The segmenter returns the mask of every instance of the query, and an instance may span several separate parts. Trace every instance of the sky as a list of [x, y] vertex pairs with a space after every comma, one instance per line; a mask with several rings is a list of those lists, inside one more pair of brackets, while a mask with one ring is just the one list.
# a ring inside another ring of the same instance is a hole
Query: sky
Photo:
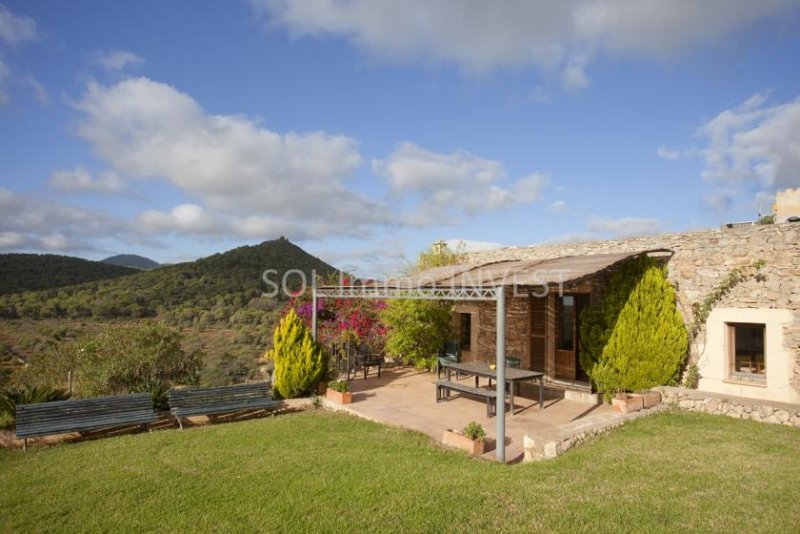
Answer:
[[800, 184], [800, 0], [638, 0], [485, 1], [295, 0], [154, 0], [120, 1], [0, 0], [0, 252], [58, 253], [96, 259], [123, 253], [141, 254], [163, 263], [179, 262], [283, 236], [338, 267], [374, 277], [398, 270], [434, 241], [463, 242], [468, 250], [693, 230], [770, 214], [775, 191]]

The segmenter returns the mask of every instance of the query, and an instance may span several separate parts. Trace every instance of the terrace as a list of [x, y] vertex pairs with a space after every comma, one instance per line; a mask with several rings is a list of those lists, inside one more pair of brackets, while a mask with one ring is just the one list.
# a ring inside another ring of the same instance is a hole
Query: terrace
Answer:
[[[398, 367], [384, 370], [380, 378], [371, 373], [366, 380], [360, 375], [349, 383], [353, 396], [353, 404], [342, 406], [329, 403], [330, 406], [374, 421], [406, 428], [424, 433], [437, 441], [441, 441], [443, 432], [448, 429], [462, 429], [468, 422], [475, 421], [481, 424], [487, 432], [486, 449], [483, 457], [492, 460], [495, 456], [496, 433], [494, 417], [487, 417], [485, 403], [470, 397], [462, 397], [454, 394], [450, 401], [437, 403], [434, 383], [437, 374], [409, 368]], [[565, 425], [576, 421], [601, 422], [620, 417], [606, 404], [592, 405], [563, 398], [563, 391], [545, 388], [544, 409], [540, 410], [538, 406], [538, 386], [523, 383], [519, 397], [515, 397], [515, 413], [506, 415], [506, 462], [521, 462], [523, 455], [523, 439], [525, 435], [539, 435], [556, 432]], [[474, 377], [461, 377], [461, 382], [472, 383]]]

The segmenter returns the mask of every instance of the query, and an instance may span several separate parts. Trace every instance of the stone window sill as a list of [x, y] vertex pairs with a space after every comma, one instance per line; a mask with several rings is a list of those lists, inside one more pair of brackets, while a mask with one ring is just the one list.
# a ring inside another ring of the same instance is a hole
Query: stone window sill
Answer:
[[730, 379], [724, 379], [722, 382], [724, 383], [737, 385], [757, 387], [760, 388], [768, 388], [766, 381], [756, 382], [758, 381], [753, 381]]

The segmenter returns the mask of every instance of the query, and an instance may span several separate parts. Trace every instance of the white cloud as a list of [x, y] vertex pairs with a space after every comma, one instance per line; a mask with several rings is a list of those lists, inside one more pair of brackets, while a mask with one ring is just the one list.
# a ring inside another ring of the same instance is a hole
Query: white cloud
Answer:
[[140, 56], [132, 52], [115, 50], [116, 51], [101, 51], [93, 53], [93, 61], [108, 71], [121, 71], [129, 67], [137, 67], [144, 63], [144, 59]]
[[705, 201], [705, 205], [717, 214], [721, 216], [726, 214], [731, 208], [733, 201], [730, 194], [722, 192], [715, 192], [706, 196]]
[[748, 183], [769, 192], [800, 185], [800, 144], [796, 143], [800, 135], [800, 97], [788, 103], [770, 105], [767, 93], [758, 93], [736, 108], [725, 110], [699, 129], [699, 134], [707, 140], [707, 145], [701, 152], [705, 165], [703, 176], [708, 180], [726, 183]]
[[4, 189], [0, 189], [0, 250], [88, 251], [96, 250], [96, 246], [92, 243], [92, 239], [124, 234], [128, 231], [127, 226], [122, 222], [106, 213], [68, 206], [52, 201], [17, 193]]
[[567, 202], [562, 200], [558, 200], [550, 204], [548, 208], [551, 212], [559, 214], [565, 213], [569, 211], [569, 206]]
[[37, 38], [37, 32], [36, 23], [32, 18], [13, 14], [0, 3], [0, 39], [11, 45], [14, 45], [28, 41], [31, 41]]
[[71, 170], [57, 170], [52, 172], [49, 185], [54, 188], [62, 191], [73, 192], [116, 193], [123, 190], [125, 186], [124, 183], [116, 173], [107, 171], [103, 173], [97, 178], [93, 178], [89, 172], [79, 166]]
[[681, 152], [677, 150], [672, 150], [662, 145], [658, 147], [656, 152], [658, 156], [664, 159], [671, 160], [676, 160], [680, 158]]
[[[281, 235], [292, 237], [323, 237], [327, 235], [363, 235], [372, 228], [398, 222], [387, 206], [347, 189], [344, 184], [362, 163], [356, 142], [351, 138], [319, 132], [281, 134], [268, 130], [255, 121], [239, 115], [213, 115], [206, 112], [189, 96], [170, 86], [144, 78], [124, 80], [108, 88], [93, 82], [75, 106], [83, 115], [77, 126], [78, 135], [90, 143], [95, 152], [117, 172], [127, 177], [166, 180], [198, 200], [220, 220], [225, 220], [223, 227], [238, 235], [266, 238]], [[171, 221], [176, 231], [191, 232], [192, 224], [179, 224], [173, 212], [168, 217], [156, 219], [163, 228]], [[204, 226], [199, 233], [208, 232]]]
[[530, 203], [540, 199], [542, 191], [547, 185], [547, 177], [541, 174], [532, 174], [509, 183], [503, 165], [497, 161], [482, 158], [462, 150], [446, 154], [434, 152], [418, 146], [413, 143], [407, 142], [398, 145], [386, 160], [374, 160], [372, 164], [373, 170], [385, 179], [393, 193], [400, 196], [417, 195], [420, 204], [416, 220], [418, 224], [450, 223], [453, 217], [463, 213], [470, 215], [480, 212], [497, 210], [514, 205]]
[[581, 54], [571, 57], [566, 61], [561, 74], [561, 83], [564, 88], [570, 90], [578, 90], [587, 88], [590, 84], [590, 79], [585, 69], [590, 57]]
[[197, 204], [183, 204], [173, 208], [167, 213], [154, 210], [148, 210], [138, 215], [136, 222], [137, 229], [146, 233], [156, 234], [178, 232], [197, 234], [214, 234], [223, 233], [220, 222], [216, 220], [215, 216]]
[[590, 221], [587, 225], [587, 229], [594, 233], [612, 236], [613, 237], [626, 237], [656, 233], [662, 230], [662, 222], [656, 219], [645, 218], [622, 217], [624, 218], [596, 218]]
[[642, 0], [633, 3], [623, 0], [567, 0], [543, 2], [486, 2], [482, 0], [409, 0], [402, 2], [387, 0], [250, 0], [256, 12], [265, 18], [269, 27], [283, 27], [296, 36], [342, 36], [370, 55], [396, 61], [437, 61], [455, 64], [468, 73], [483, 73], [499, 68], [532, 66], [540, 69], [561, 71], [562, 83], [567, 88], [580, 89], [590, 84], [585, 68], [590, 58], [602, 53], [662, 56], [676, 53], [698, 44], [717, 41], [750, 24], [798, 5], [795, 0], [704, 0], [674, 0], [669, 2]]
[[527, 100], [540, 104], [544, 104], [550, 101], [550, 93], [543, 85], [539, 85], [534, 88], [534, 90], [528, 95]]

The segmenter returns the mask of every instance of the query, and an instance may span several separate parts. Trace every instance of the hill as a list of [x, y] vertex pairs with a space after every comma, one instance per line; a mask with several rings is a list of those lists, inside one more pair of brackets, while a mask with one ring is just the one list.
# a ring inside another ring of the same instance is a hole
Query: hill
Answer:
[[[80, 285], [0, 296], [0, 318], [75, 318], [91, 317], [104, 319], [115, 318], [137, 318], [158, 316], [178, 325], [206, 324], [217, 322], [255, 324], [265, 319], [262, 313], [274, 310], [280, 298], [262, 298], [262, 291], [271, 288], [261, 280], [265, 269], [275, 269], [272, 280], [279, 282], [286, 271], [296, 269], [303, 272], [309, 281], [313, 270], [323, 276], [335, 273], [336, 269], [283, 238], [251, 246], [245, 246], [194, 261], [136, 273], [116, 279], [89, 282]], [[93, 262], [113, 269], [127, 269]]]
[[112, 256], [99, 261], [106, 264], [132, 268], [142, 270], [148, 270], [159, 267], [160, 264], [148, 258], [133, 254], [122, 254], [113, 256]]
[[12, 293], [50, 289], [93, 281], [115, 278], [129, 275], [139, 272], [131, 268], [68, 256], [45, 254], [28, 254], [15, 253], [0, 255], [0, 295]]

